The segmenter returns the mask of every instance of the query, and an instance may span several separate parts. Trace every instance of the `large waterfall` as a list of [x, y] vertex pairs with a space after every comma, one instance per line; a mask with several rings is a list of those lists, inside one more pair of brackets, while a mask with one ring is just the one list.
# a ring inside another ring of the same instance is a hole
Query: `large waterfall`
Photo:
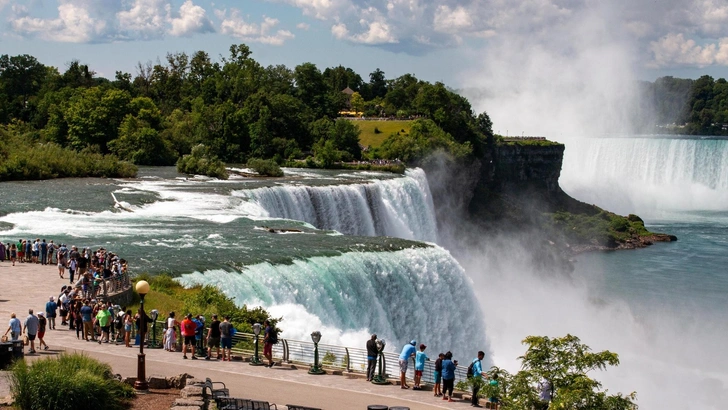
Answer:
[[[454, 350], [463, 355], [479, 350], [486, 350], [482, 317], [472, 286], [463, 269], [448, 252], [436, 246], [389, 252], [350, 252], [334, 257], [316, 257], [296, 261], [289, 265], [255, 264], [235, 273], [218, 270], [186, 274], [177, 280], [186, 285], [214, 285], [239, 301], [271, 307], [286, 305], [316, 316], [322, 324], [347, 332], [368, 331], [392, 341], [396, 349], [411, 339], [425, 342], [434, 351]], [[288, 330], [284, 337], [307, 340], [311, 323], [299, 323], [284, 318], [282, 327]]]
[[307, 222], [320, 229], [335, 230], [347, 235], [374, 236], [389, 236], [433, 242], [437, 241], [437, 229], [432, 200], [424, 171], [420, 169], [407, 170], [406, 177], [380, 180], [374, 182], [319, 186], [289, 184], [278, 186], [238, 191], [236, 194], [249, 199], [260, 206], [262, 216], [291, 219]]
[[658, 211], [685, 210], [728, 210], [728, 139], [679, 138], [671, 137], [643, 137], [639, 138], [584, 138], [567, 142], [561, 184], [564, 189], [578, 198], [621, 212], [637, 212], [649, 214]]

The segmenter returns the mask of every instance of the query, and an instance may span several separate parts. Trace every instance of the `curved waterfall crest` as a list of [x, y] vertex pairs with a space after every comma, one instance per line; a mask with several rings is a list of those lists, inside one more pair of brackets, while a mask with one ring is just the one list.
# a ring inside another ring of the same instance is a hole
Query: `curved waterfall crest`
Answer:
[[[266, 307], [291, 304], [303, 306], [307, 312], [317, 316], [324, 325], [335, 327], [344, 331], [359, 331], [363, 329], [374, 332], [399, 346], [412, 339], [423, 340], [436, 351], [457, 350], [463, 354], [484, 349], [485, 327], [472, 283], [456, 260], [445, 249], [435, 246], [390, 252], [351, 252], [331, 257], [316, 257], [295, 261], [289, 265], [256, 264], [235, 272], [216, 270], [186, 274], [176, 280], [186, 286], [213, 285], [232, 297], [240, 304], [260, 304]], [[290, 334], [285, 337], [296, 337]]]
[[245, 197], [259, 206], [264, 216], [304, 221], [320, 229], [335, 230], [347, 235], [372, 236], [392, 236], [408, 239], [437, 242], [437, 228], [432, 198], [424, 171], [420, 169], [407, 170], [404, 177], [370, 181], [364, 183], [318, 186], [286, 185], [239, 191], [235, 194]]

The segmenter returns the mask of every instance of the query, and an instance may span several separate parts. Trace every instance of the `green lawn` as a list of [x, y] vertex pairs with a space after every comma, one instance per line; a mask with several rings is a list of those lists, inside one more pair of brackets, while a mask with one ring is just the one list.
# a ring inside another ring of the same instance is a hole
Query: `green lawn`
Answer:
[[[361, 129], [360, 142], [362, 146], [369, 146], [372, 148], [379, 147], [386, 138], [391, 134], [403, 130], [407, 133], [409, 133], [411, 127], [412, 121], [388, 121], [366, 120], [357, 120], [353, 122]], [[376, 127], [382, 133], [375, 133], [374, 131]]]

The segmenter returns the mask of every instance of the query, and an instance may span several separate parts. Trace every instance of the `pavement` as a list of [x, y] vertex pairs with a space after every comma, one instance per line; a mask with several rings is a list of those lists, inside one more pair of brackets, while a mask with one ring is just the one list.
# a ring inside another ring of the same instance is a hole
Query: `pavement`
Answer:
[[[228, 362], [199, 360], [184, 360], [179, 352], [168, 352], [161, 349], [145, 349], [147, 377], [157, 375], [167, 377], [188, 373], [199, 379], [209, 378], [226, 384], [232, 397], [237, 397], [268, 401], [279, 405], [294, 404], [332, 410], [364, 409], [373, 404], [408, 407], [412, 409], [453, 409], [470, 407], [469, 403], [462, 401], [446, 402], [434, 397], [431, 391], [402, 390], [396, 385], [374, 385], [362, 379], [336, 375], [309, 375], [305, 366], [294, 369], [287, 366], [263, 367], [237, 361]], [[62, 286], [68, 283], [68, 279], [60, 279], [56, 266], [16, 263], [15, 267], [6, 261], [0, 263], [0, 334], [4, 333], [12, 311], [22, 320], [28, 315], [28, 309], [32, 308], [36, 312], [43, 310], [50, 296], [57, 296]], [[28, 360], [55, 355], [65, 351], [78, 351], [110, 364], [114, 372], [126, 377], [136, 377], [138, 348], [127, 348], [122, 345], [100, 344], [76, 339], [75, 332], [61, 326], [58, 319], [57, 330], [47, 330], [45, 340], [51, 349], [31, 355], [25, 354]], [[7, 389], [7, 382], [0, 376], [0, 397]]]

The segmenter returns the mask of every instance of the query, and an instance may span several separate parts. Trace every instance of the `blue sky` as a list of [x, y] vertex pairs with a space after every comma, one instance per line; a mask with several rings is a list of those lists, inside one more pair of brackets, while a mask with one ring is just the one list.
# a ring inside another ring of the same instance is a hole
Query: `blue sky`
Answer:
[[482, 77], [497, 75], [510, 69], [494, 68], [497, 60], [515, 66], [533, 65], [535, 61], [556, 66], [582, 62], [584, 69], [601, 66], [605, 59], [617, 61], [632, 78], [651, 80], [662, 75], [696, 77], [705, 73], [718, 77], [728, 77], [728, 2], [722, 0], [613, 0], [606, 2], [591, 0], [177, 0], [0, 0], [0, 54], [31, 54], [44, 63], [64, 69], [75, 58], [105, 77], [112, 77], [116, 69], [134, 74], [137, 62], [164, 60], [165, 53], [204, 50], [214, 57], [226, 54], [231, 43], [247, 43], [261, 64], [285, 64], [291, 67], [309, 60], [322, 68], [339, 65], [352, 67], [366, 79], [370, 72], [380, 67], [390, 79], [408, 72], [430, 81], [442, 81], [454, 87], [467, 86]]

